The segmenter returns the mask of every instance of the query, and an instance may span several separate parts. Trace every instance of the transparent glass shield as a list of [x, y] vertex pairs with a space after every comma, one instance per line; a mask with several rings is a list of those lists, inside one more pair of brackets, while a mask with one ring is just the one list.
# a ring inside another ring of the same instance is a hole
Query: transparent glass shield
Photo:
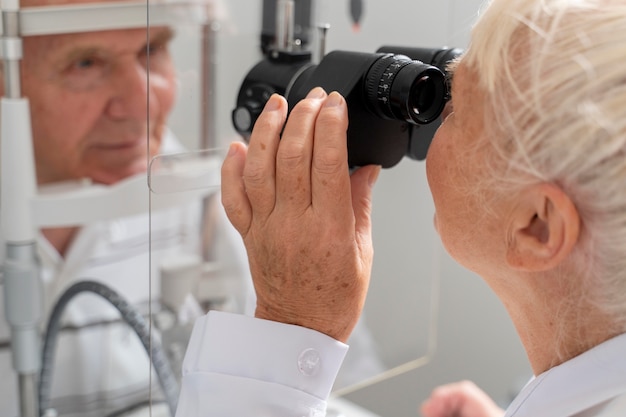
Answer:
[[[152, 326], [160, 338], [163, 355], [179, 386], [184, 356], [194, 320], [211, 309], [252, 315], [254, 302], [247, 260], [241, 239], [225, 217], [220, 198], [220, 169], [229, 142], [237, 139], [230, 125], [231, 83], [223, 81], [225, 74], [243, 73], [248, 62], [254, 61], [259, 53], [253, 40], [254, 29], [243, 23], [243, 30], [232, 23], [231, 16], [237, 9], [231, 9], [229, 2], [211, 1], [198, 2], [204, 6], [206, 20], [177, 24], [172, 27], [175, 35], [169, 46], [170, 57], [175, 68], [176, 90], [174, 104], [168, 115], [166, 134], [148, 166], [148, 179], [150, 211]], [[253, 13], [247, 17], [251, 22], [258, 13]], [[160, 385], [160, 379], [156, 378], [153, 385]], [[254, 5], [247, 5], [244, 9], [255, 9]]]
[[[180, 366], [189, 319], [210, 309], [222, 309], [249, 314], [254, 313], [254, 299], [245, 252], [239, 236], [225, 218], [219, 199], [219, 165], [228, 143], [242, 138], [233, 129], [231, 116], [242, 81], [249, 70], [263, 58], [259, 45], [267, 30], [268, 18], [267, 2], [250, 2], [246, 0], [230, 0], [216, 3], [218, 17], [205, 25], [190, 24], [176, 29], [177, 35], [171, 49], [177, 72], [177, 99], [170, 118], [169, 129], [180, 145], [175, 152], [161, 150], [149, 166], [153, 302], [158, 305], [154, 325], [163, 335], [164, 344], [172, 343], [177, 346], [164, 346], [175, 369]], [[405, 159], [397, 166], [382, 173], [374, 198], [374, 243], [376, 252], [370, 290], [362, 319], [349, 342], [351, 347], [333, 390], [333, 396], [341, 396], [426, 364], [436, 347], [435, 323], [437, 308], [438, 270], [439, 261], [432, 222], [433, 209], [428, 194], [423, 163]], [[184, 210], [191, 208], [184, 234], [183, 250], [166, 257], [159, 253], [159, 225], [168, 215], [156, 208], [168, 200], [180, 202]], [[330, 2], [319, 2], [311, 11], [311, 22], [315, 25], [335, 13]], [[352, 33], [352, 23], [343, 8], [338, 31]], [[172, 297], [186, 305], [186, 313], [177, 312]], [[311, 49], [318, 34], [310, 27]], [[176, 315], [185, 331], [174, 330]], [[380, 44], [370, 47], [372, 53]]]
[[[368, 296], [363, 315], [363, 328], [353, 334], [353, 343], [356, 348], [356, 356], [364, 356], [358, 351], [364, 351], [377, 358], [379, 369], [371, 368], [370, 374], [335, 387], [334, 395], [345, 395], [427, 364], [435, 352], [437, 344], [437, 323], [439, 280], [439, 270], [441, 259], [440, 246], [432, 225], [434, 211], [430, 199], [424, 199], [428, 190], [423, 163], [405, 159], [393, 168], [382, 171], [374, 190], [372, 219], [374, 248], [374, 261]], [[360, 365], [349, 353], [344, 371], [349, 372], [350, 365], [359, 371], [367, 361]], [[410, 178], [411, 188], [402, 185]], [[375, 356], [368, 352], [369, 347], [375, 352]], [[363, 335], [369, 335], [370, 340], [365, 339]]]
[[[245, 268], [246, 264], [241, 243], [229, 227], [220, 203], [220, 169], [224, 154], [222, 149], [208, 150], [160, 155], [151, 160], [148, 171], [148, 184], [150, 192], [150, 242], [152, 311], [151, 315], [153, 327], [160, 337], [161, 358], [153, 359], [153, 363], [165, 362], [174, 376], [173, 384], [177, 390], [180, 384], [182, 364], [194, 321], [210, 310], [216, 310], [244, 313], [251, 293], [249, 276]], [[157, 381], [163, 389], [164, 384], [160, 375]]]

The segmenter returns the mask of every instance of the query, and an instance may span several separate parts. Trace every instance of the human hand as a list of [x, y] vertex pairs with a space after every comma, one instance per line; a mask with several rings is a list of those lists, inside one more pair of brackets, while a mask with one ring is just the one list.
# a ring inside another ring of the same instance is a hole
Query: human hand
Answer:
[[468, 381], [462, 381], [437, 387], [432, 393], [429, 399], [424, 402], [421, 407], [421, 412], [424, 417], [502, 417], [505, 411], [498, 407], [489, 396], [472, 382]]
[[240, 143], [233, 143], [222, 167], [222, 201], [229, 219], [242, 236], [246, 247], [257, 298], [256, 317], [313, 328], [345, 343], [356, 324], [364, 303], [370, 276], [373, 254], [371, 235], [371, 190], [380, 170], [379, 166], [366, 166], [349, 175], [346, 135], [348, 119], [346, 101], [337, 93], [326, 94], [321, 88], [316, 88], [292, 110], [281, 137], [281, 131], [287, 117], [287, 102], [278, 95], [272, 96], [255, 124], [248, 147]]

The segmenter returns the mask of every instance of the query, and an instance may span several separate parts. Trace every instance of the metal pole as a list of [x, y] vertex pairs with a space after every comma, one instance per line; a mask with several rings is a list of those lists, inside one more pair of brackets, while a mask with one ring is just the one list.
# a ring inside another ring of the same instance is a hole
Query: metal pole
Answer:
[[[217, 36], [222, 27], [218, 21], [210, 21], [202, 26], [201, 55], [202, 59], [201, 78], [202, 89], [201, 106], [201, 150], [215, 149], [219, 146], [218, 142], [216, 125], [217, 91]], [[216, 192], [203, 199], [201, 234], [201, 247], [203, 262], [215, 261], [216, 217]]]
[[277, 48], [278, 50], [291, 52], [294, 48], [295, 26], [295, 4], [293, 0], [280, 0], [277, 6], [276, 20], [276, 30]]
[[201, 142], [200, 144], [202, 149], [211, 149], [218, 146], [216, 132], [217, 80], [217, 35], [221, 28], [219, 22], [212, 21], [202, 25], [201, 60], [201, 75], [202, 92], [201, 103]]

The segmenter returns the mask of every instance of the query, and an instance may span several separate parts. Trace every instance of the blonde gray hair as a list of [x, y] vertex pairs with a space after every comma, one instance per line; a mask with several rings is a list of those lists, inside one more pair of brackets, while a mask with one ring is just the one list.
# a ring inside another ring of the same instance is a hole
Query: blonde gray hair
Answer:
[[486, 137], [492, 142], [498, 162], [499, 181], [506, 176], [508, 189], [542, 181], [558, 184], [572, 198], [581, 216], [582, 228], [581, 245], [571, 261], [588, 270], [588, 298], [612, 316], [622, 331], [626, 330], [626, 2], [622, 0], [493, 0], [473, 29], [471, 45], [462, 61], [479, 74], [479, 82], [490, 98], [485, 105]]

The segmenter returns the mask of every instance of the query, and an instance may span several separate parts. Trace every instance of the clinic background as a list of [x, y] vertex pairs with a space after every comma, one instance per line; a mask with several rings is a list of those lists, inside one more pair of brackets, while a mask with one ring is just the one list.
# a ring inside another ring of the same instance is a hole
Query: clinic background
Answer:
[[[347, 394], [347, 399], [381, 416], [416, 416], [418, 406], [437, 385], [463, 379], [473, 380], [504, 407], [531, 376], [525, 354], [504, 308], [479, 277], [457, 265], [444, 251], [433, 228], [433, 207], [426, 180], [425, 163], [405, 159], [398, 165], [382, 172], [375, 189], [373, 218], [375, 255], [372, 281], [365, 312], [368, 325], [385, 355], [395, 362], [408, 362], [420, 356], [425, 364], [403, 374]], [[336, 49], [372, 52], [384, 45], [439, 47], [466, 47], [470, 28], [483, 1], [477, 0], [363, 0], [364, 11], [358, 32], [353, 31], [348, 0], [314, 0], [314, 23], [330, 23], [326, 52]], [[262, 11], [262, 0], [226, 0], [222, 22], [214, 28], [215, 86], [210, 95], [215, 106], [209, 110], [215, 123], [212, 129], [217, 146], [224, 146], [238, 137], [231, 125], [231, 114], [241, 82], [250, 68], [262, 58], [259, 47]], [[196, 85], [198, 72], [191, 70], [182, 72], [177, 104], [169, 124], [189, 149], [197, 148], [202, 115], [198, 103], [201, 97]], [[172, 48], [173, 55], [183, 68], [197, 68], [199, 42], [192, 31], [180, 30]], [[401, 283], [401, 288], [390, 289], [386, 284], [391, 278]]]

